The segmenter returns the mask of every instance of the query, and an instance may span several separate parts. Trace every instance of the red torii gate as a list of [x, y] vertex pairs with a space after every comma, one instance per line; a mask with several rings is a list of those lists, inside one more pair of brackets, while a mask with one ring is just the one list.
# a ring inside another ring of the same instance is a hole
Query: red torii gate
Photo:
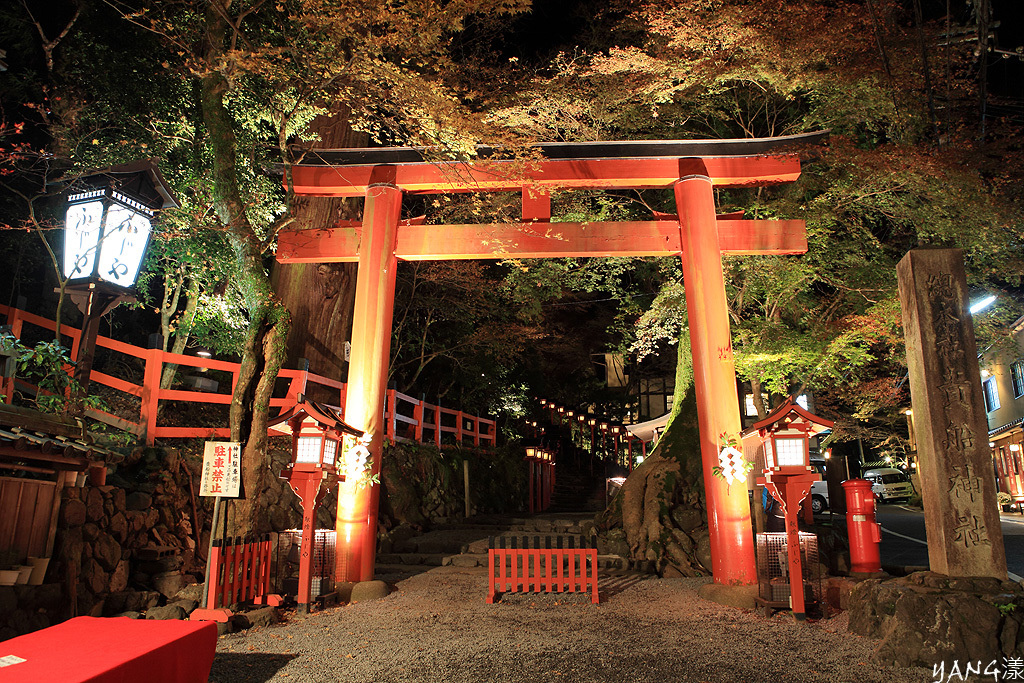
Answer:
[[[373, 471], [379, 473], [397, 260], [416, 260], [681, 255], [690, 329], [714, 580], [724, 585], [757, 583], [747, 489], [714, 475], [723, 441], [739, 437], [741, 427], [721, 254], [800, 254], [807, 250], [803, 220], [741, 220], [731, 216], [716, 216], [713, 188], [760, 186], [795, 181], [800, 173], [800, 161], [790, 149], [819, 142], [824, 132], [778, 138], [733, 140], [560, 143], [537, 145], [540, 158], [525, 160], [496, 159], [498, 150], [479, 148], [477, 161], [428, 161], [429, 150], [418, 148], [315, 150], [292, 168], [293, 189], [299, 195], [365, 198], [362, 222], [341, 222], [329, 228], [286, 231], [279, 236], [278, 262], [358, 262], [352, 345], [344, 421], [372, 435]], [[678, 214], [640, 222], [551, 223], [549, 191], [571, 189], [646, 189], [673, 188]], [[403, 194], [432, 194], [482, 191], [522, 193], [522, 223], [432, 226], [399, 219]], [[379, 486], [359, 488], [347, 482], [339, 490], [336, 581], [361, 581], [373, 578]]]

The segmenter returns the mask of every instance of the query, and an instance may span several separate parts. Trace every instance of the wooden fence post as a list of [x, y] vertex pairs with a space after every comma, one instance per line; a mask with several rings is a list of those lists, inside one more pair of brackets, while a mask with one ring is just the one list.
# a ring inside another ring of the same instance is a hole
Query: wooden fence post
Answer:
[[156, 435], [157, 419], [163, 360], [163, 352], [160, 347], [148, 349], [145, 354], [145, 366], [140, 409], [140, 422], [143, 432], [142, 436], [147, 446], [153, 446]]

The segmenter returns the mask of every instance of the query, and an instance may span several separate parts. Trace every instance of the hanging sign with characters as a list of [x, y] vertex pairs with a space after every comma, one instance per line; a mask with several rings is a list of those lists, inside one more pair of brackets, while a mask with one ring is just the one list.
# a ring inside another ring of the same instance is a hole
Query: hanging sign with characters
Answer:
[[200, 490], [200, 496], [213, 496], [233, 498], [239, 497], [241, 480], [240, 469], [241, 446], [236, 442], [206, 442], [204, 456]]

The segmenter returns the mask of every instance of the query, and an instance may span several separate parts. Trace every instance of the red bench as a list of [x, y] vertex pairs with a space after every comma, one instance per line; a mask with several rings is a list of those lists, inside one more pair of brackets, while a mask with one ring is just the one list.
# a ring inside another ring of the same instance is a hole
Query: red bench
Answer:
[[[591, 600], [595, 605], [599, 602], [596, 549], [580, 547], [555, 548], [538, 546], [551, 546], [550, 538], [542, 545], [536, 536], [532, 544], [527, 536], [522, 539], [499, 537], [500, 546], [508, 545], [512, 547], [494, 547], [495, 539], [491, 538], [489, 554], [487, 603], [493, 603], [497, 595], [504, 592], [536, 592], [555, 593], [572, 592], [591, 593]], [[576, 545], [570, 538], [570, 546]]]

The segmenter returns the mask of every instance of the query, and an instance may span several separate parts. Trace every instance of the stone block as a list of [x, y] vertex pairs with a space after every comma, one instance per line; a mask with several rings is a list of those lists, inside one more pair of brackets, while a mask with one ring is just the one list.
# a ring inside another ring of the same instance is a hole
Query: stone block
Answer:
[[129, 524], [123, 512], [117, 511], [111, 516], [108, 530], [118, 543], [123, 543], [127, 540], [129, 528]]
[[86, 522], [87, 514], [86, 504], [79, 500], [72, 500], [65, 500], [62, 506], [62, 519], [67, 526], [80, 526]]
[[168, 598], [172, 597], [184, 587], [184, 581], [182, 575], [177, 572], [165, 572], [163, 573], [154, 575], [151, 579], [151, 586], [158, 592]]
[[202, 583], [190, 583], [177, 592], [172, 598], [173, 601], [186, 600], [194, 600], [198, 602], [202, 599], [202, 595], [204, 586]]
[[356, 582], [351, 589], [350, 601], [354, 603], [375, 600], [386, 597], [391, 592], [388, 586], [385, 582], [377, 580]]
[[117, 567], [121, 560], [122, 556], [122, 551], [120, 546], [111, 535], [101, 532], [98, 536], [93, 545], [93, 554], [94, 558], [102, 567], [106, 571], [112, 571]]
[[117, 592], [125, 590], [128, 584], [129, 570], [129, 562], [126, 560], [120, 560], [110, 576], [109, 582], [109, 590], [113, 592]]
[[276, 608], [268, 606], [245, 613], [251, 627], [265, 627], [279, 622], [280, 618]]
[[145, 618], [151, 620], [161, 620], [176, 619], [183, 620], [187, 616], [185, 611], [180, 605], [167, 605], [162, 607], [155, 607], [147, 610]]
[[176, 600], [167, 604], [180, 606], [188, 615], [198, 607], [198, 601], [190, 599], [184, 599], [180, 600]]
[[96, 488], [88, 488], [86, 495], [86, 514], [88, 521], [96, 522], [102, 519], [105, 515], [104, 506], [104, 501], [102, 492]]
[[125, 508], [130, 511], [145, 511], [150, 509], [152, 505], [152, 495], [140, 491], [136, 491], [126, 496]]

